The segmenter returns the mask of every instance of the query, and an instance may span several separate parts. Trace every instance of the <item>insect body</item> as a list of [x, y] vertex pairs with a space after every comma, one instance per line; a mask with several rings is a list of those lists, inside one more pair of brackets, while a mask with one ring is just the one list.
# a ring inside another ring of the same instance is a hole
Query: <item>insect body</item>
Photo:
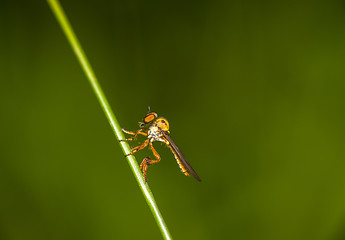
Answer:
[[154, 148], [152, 143], [155, 141], [159, 141], [164, 143], [170, 148], [173, 153], [182, 172], [187, 176], [192, 175], [199, 181], [201, 180], [194, 170], [190, 165], [180, 150], [171, 138], [169, 128], [169, 122], [164, 118], [159, 116], [154, 112], [150, 112], [150, 108], [148, 113], [140, 124], [140, 128], [137, 132], [128, 131], [122, 128], [122, 131], [126, 133], [134, 136], [131, 138], [120, 140], [121, 141], [132, 141], [136, 139], [138, 135], [142, 135], [148, 137], [143, 144], [132, 148], [130, 153], [125, 156], [134, 154], [138, 151], [143, 149], [149, 145], [156, 159], [152, 159], [149, 157], [145, 158], [140, 165], [140, 168], [146, 182], [146, 174], [148, 165], [156, 163], [160, 161], [160, 156]]

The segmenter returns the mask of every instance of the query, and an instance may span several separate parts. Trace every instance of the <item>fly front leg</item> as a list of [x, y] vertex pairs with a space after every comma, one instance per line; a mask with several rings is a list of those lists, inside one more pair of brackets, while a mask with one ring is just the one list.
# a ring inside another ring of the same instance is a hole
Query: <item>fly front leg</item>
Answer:
[[150, 140], [148, 139], [141, 145], [137, 146], [133, 148], [132, 148], [130, 153], [125, 155], [126, 157], [135, 153], [138, 151], [142, 150], [143, 149], [149, 144]]
[[121, 130], [126, 133], [131, 135], [135, 135], [131, 138], [123, 139], [119, 140], [120, 142], [123, 141], [132, 141], [136, 139], [138, 135], [148, 136], [147, 131], [145, 129], [141, 129], [135, 132], [129, 131], [122, 128]]
[[148, 165], [150, 165], [156, 163], [160, 161], [160, 156], [157, 152], [153, 147], [153, 145], [151, 141], [150, 143], [150, 147], [153, 153], [156, 158], [156, 160], [151, 159], [150, 157], [146, 157], [142, 162], [140, 165], [140, 168], [143, 173], [144, 178], [145, 182], [147, 182], [146, 179], [147, 169]]

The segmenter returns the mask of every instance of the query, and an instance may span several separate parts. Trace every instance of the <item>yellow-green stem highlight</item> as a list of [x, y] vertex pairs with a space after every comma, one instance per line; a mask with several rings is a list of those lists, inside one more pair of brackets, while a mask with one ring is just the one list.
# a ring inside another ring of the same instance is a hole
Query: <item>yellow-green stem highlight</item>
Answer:
[[[52, 10], [68, 40], [92, 87], [101, 106], [113, 130], [117, 140], [125, 138], [122, 132], [118, 122], [114, 114], [111, 109], [109, 104], [102, 90], [81, 46], [58, 0], [48, 0], [48, 4], [49, 4]], [[159, 210], [152, 193], [149, 187], [145, 182], [141, 173], [140, 169], [134, 156], [131, 155], [127, 157], [130, 166], [146, 200], [154, 216], [158, 226], [162, 234], [165, 239], [172, 239], [172, 238], [162, 216]], [[127, 142], [121, 142], [120, 145], [124, 153], [126, 154], [130, 153], [130, 148]]]

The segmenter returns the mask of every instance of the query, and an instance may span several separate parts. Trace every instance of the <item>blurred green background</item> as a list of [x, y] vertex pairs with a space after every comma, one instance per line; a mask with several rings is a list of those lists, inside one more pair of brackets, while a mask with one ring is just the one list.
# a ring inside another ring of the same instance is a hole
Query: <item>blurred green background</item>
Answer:
[[[147, 105], [170, 121], [171, 135], [202, 179], [201, 183], [182, 175], [169, 149], [159, 143], [155, 144], [162, 158], [161, 162], [148, 168], [148, 181], [172, 235], [176, 239], [297, 240], [301, 239], [345, 240], [345, 1], [109, 1], [84, 1], [61, 1], [71, 22], [122, 127], [135, 130], [147, 111]], [[0, 1], [1, 139], [0, 148], [0, 239], [162, 239], [159, 230], [92, 90], [60, 28], [45, 1]], [[147, 149], [137, 154], [138, 162], [151, 153]]]

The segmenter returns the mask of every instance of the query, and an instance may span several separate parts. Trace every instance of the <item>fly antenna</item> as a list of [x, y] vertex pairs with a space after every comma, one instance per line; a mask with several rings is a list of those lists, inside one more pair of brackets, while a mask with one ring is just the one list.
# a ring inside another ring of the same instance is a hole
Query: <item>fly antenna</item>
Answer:
[[150, 106], [148, 106], [148, 113], [152, 112], [151, 111]]

